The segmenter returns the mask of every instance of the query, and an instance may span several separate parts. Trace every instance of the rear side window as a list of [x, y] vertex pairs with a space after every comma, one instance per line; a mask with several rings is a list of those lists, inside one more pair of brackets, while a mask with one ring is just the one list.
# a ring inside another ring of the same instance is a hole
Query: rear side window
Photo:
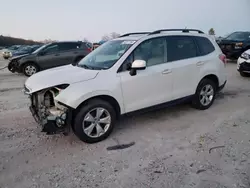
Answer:
[[215, 49], [213, 45], [210, 40], [204, 37], [195, 37], [195, 39], [199, 48], [200, 54], [200, 55], [204, 56], [202, 55], [206, 55], [212, 53], [214, 50], [215, 52]]
[[170, 36], [172, 37], [167, 37], [167, 58], [168, 62], [181, 60], [196, 57], [197, 55], [197, 47], [194, 41], [191, 37], [187, 36]]
[[59, 45], [60, 51], [67, 51], [77, 49], [81, 46], [80, 45], [79, 43], [69, 42], [71, 43], [60, 43]]

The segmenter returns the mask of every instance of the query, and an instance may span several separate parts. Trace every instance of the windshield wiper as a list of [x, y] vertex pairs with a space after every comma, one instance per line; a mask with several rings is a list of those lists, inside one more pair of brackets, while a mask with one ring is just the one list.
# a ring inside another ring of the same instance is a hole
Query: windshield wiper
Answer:
[[82, 67], [86, 69], [90, 69], [93, 70], [93, 68], [87, 65], [84, 64], [79, 66]]

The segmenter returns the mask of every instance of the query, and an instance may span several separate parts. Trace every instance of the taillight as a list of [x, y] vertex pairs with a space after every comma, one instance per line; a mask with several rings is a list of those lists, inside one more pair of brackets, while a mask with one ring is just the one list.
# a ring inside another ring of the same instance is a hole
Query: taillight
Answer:
[[90, 52], [93, 50], [91, 48], [87, 48], [87, 51]]
[[227, 62], [226, 57], [224, 54], [220, 54], [219, 57], [220, 60], [226, 65]]

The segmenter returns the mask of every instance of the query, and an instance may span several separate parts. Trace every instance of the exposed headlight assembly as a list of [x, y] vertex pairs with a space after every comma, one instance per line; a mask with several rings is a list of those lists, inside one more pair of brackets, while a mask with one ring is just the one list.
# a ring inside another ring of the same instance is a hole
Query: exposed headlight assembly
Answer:
[[235, 44], [235, 49], [241, 49], [243, 47], [243, 43], [241, 42]]
[[250, 54], [248, 54], [244, 52], [241, 56], [243, 58], [247, 60], [249, 60], [250, 58]]

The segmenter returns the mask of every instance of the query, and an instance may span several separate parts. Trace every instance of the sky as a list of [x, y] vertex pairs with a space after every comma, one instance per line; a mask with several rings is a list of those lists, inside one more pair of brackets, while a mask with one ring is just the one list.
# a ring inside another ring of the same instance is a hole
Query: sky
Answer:
[[99, 41], [103, 35], [115, 32], [122, 34], [129, 32], [151, 31], [166, 28], [193, 28], [200, 29], [207, 33], [211, 27], [215, 29], [216, 36], [222, 36], [235, 31], [250, 30], [250, 0], [38, 0], [0, 0], [0, 35], [4, 35], [23, 38], [27, 39], [38, 40], [50, 39], [55, 40], [82, 40], [86, 38], [91, 41]]

